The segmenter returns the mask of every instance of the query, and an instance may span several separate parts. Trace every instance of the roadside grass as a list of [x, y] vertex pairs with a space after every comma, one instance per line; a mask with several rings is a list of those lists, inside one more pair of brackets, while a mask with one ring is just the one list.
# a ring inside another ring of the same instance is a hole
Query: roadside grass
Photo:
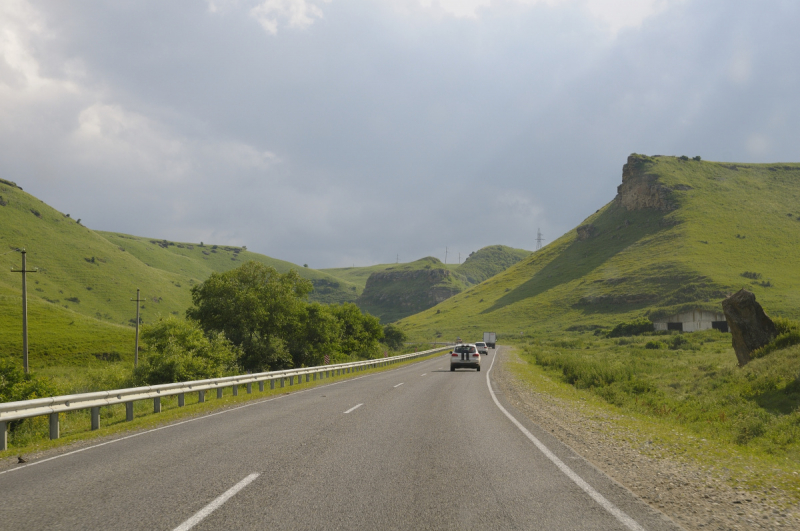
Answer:
[[[134, 402], [134, 421], [127, 422], [124, 404], [102, 407], [100, 411], [100, 429], [92, 431], [90, 410], [81, 410], [60, 414], [60, 439], [49, 440], [48, 416], [29, 418], [17, 429], [9, 433], [9, 449], [0, 453], [0, 459], [21, 455], [29, 455], [83, 441], [88, 441], [109, 436], [159, 427], [178, 421], [200, 416], [242, 404], [336, 383], [375, 373], [383, 372], [437, 357], [443, 353], [435, 353], [425, 357], [401, 362], [385, 367], [372, 368], [367, 370], [298, 383], [296, 379], [292, 385], [287, 382], [282, 389], [278, 380], [273, 391], [266, 382], [264, 392], [259, 392], [257, 384], [252, 385], [252, 394], [246, 394], [246, 385], [239, 385], [239, 395], [234, 397], [232, 387], [224, 388], [222, 399], [216, 399], [216, 391], [206, 391], [205, 403], [199, 403], [198, 393], [185, 393], [185, 407], [178, 407], [177, 395], [161, 397], [161, 413], [153, 413], [153, 400], [143, 400]], [[100, 376], [110, 382], [124, 371], [119, 367], [112, 367], [100, 372]], [[97, 374], [86, 374], [84, 378], [88, 390], [96, 390], [89, 384]]]
[[[733, 486], [756, 490], [778, 487], [796, 501], [800, 501], [800, 345], [776, 351], [739, 369], [727, 334], [712, 330], [703, 332], [620, 338], [602, 338], [587, 332], [567, 334], [518, 343], [521, 362], [509, 363], [510, 370], [534, 389], [590, 407], [633, 439], [631, 443], [645, 453], [660, 458], [686, 459], [712, 471]], [[663, 342], [664, 348], [645, 348], [654, 340]]]

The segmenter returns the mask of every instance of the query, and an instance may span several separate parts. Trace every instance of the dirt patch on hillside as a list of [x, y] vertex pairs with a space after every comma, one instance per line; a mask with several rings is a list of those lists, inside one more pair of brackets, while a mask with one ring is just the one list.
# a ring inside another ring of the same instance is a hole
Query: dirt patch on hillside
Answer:
[[729, 486], [724, 480], [708, 471], [675, 458], [655, 458], [636, 447], [639, 434], [626, 432], [610, 421], [610, 417], [583, 410], [580, 405], [538, 392], [531, 385], [517, 379], [506, 368], [506, 361], [520, 358], [512, 349], [503, 347], [491, 377], [512, 405], [543, 429], [550, 432], [597, 467], [688, 530], [800, 529], [800, 508], [796, 504], [788, 510], [782, 508], [790, 505], [789, 500], [779, 490], [750, 491]]

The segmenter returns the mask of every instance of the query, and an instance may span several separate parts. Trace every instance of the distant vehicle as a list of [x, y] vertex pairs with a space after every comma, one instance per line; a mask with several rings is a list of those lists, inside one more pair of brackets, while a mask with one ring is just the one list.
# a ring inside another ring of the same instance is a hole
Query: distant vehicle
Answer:
[[481, 359], [480, 355], [475, 344], [461, 344], [454, 347], [453, 351], [451, 353], [450, 370], [455, 372], [455, 369], [464, 367], [469, 368], [475, 368], [479, 373]]
[[480, 353], [488, 355], [488, 348], [485, 342], [476, 342], [475, 344], [478, 351]]
[[496, 347], [496, 333], [492, 332], [484, 332], [483, 335], [483, 340], [487, 345], [490, 348], [495, 349]]

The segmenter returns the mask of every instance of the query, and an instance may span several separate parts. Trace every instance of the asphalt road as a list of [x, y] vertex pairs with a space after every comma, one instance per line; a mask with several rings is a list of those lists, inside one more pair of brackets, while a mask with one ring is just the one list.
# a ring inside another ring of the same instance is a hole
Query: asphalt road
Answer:
[[[140, 529], [144, 530], [279, 529], [529, 529], [546, 530], [679, 529], [675, 525], [507, 405], [496, 391], [497, 404], [490, 393], [490, 364], [499, 353], [490, 350], [481, 372], [465, 369], [450, 372], [448, 356], [270, 399], [45, 461], [40, 460], [0, 473], [0, 529]], [[519, 421], [517, 426], [502, 408]]]

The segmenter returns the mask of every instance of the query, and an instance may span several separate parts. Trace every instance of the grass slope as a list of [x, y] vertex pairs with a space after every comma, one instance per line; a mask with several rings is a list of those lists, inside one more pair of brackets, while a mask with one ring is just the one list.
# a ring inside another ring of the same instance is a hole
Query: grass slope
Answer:
[[325, 302], [354, 301], [357, 295], [355, 286], [333, 276], [247, 251], [241, 248], [180, 243], [91, 230], [45, 204], [8, 181], [0, 180], [0, 267], [7, 272], [0, 274], [0, 355], [18, 357], [22, 350], [21, 274], [9, 271], [21, 268], [21, 255], [14, 249], [27, 248], [27, 269], [38, 268], [38, 273], [28, 274], [29, 334], [32, 367], [62, 363], [88, 362], [96, 355], [109, 358], [132, 356], [135, 303], [131, 302], [139, 287], [144, 302], [141, 309], [142, 320], [147, 323], [167, 314], [181, 315], [190, 304], [190, 287], [208, 278], [212, 272], [232, 269], [251, 259], [270, 265], [284, 273], [293, 267], [316, 286], [310, 299]]
[[[667, 211], [653, 209], [629, 210], [615, 199], [583, 222], [593, 227], [589, 238], [580, 240], [576, 229], [500, 274], [428, 310], [400, 321], [412, 337], [428, 338], [493, 329], [503, 336], [549, 332], [577, 326], [608, 326], [639, 315], [657, 316], [688, 308], [701, 307], [718, 310], [725, 295], [746, 286], [772, 315], [800, 318], [800, 278], [796, 273], [800, 250], [800, 164], [729, 164], [664, 157], [633, 159], [638, 166], [637, 178], [655, 180], [674, 208]], [[746, 278], [743, 273], [758, 273], [758, 279]]]

